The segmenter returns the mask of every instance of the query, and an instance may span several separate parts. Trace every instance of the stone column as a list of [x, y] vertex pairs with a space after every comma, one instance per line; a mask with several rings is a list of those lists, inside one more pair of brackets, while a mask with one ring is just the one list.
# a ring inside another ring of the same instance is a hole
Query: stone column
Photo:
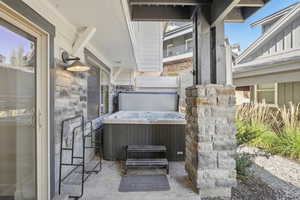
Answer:
[[231, 195], [231, 188], [236, 185], [236, 175], [235, 164], [236, 142], [235, 135], [236, 131], [234, 123], [235, 117], [235, 90], [233, 86], [213, 85], [198, 85], [186, 88], [186, 97], [187, 109], [186, 118], [187, 122], [186, 131], [186, 160], [185, 167], [189, 177], [194, 187], [199, 194], [201, 198], [215, 199], [213, 198], [224, 199], [230, 199]]

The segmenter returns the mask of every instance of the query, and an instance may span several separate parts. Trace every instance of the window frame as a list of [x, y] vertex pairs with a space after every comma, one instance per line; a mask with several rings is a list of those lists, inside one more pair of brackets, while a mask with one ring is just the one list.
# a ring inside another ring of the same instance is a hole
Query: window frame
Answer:
[[[185, 40], [185, 49], [187, 53], [188, 51], [188, 42], [192, 42], [193, 40], [193, 38], [189, 38]], [[192, 48], [193, 50], [193, 47]]]
[[[261, 103], [263, 102], [259, 102], [258, 99], [258, 93], [261, 92], [274, 92], [274, 104], [268, 104], [266, 105], [277, 106], [278, 104], [278, 83], [274, 83], [274, 89], [258, 89], [258, 86], [263, 84], [256, 84], [254, 87], [254, 91], [255, 99], [254, 97], [255, 103]], [[273, 84], [272, 82], [271, 84]]]
[[51, 35], [40, 27], [27, 19], [22, 15], [18, 13], [12, 8], [5, 5], [4, 3], [0, 2], [0, 18], [9, 23], [18, 29], [36, 38], [36, 77], [35, 84], [36, 98], [35, 107], [36, 111], [34, 116], [35, 122], [35, 155], [36, 159], [35, 168], [36, 181], [35, 183], [37, 200], [50, 198], [50, 181], [49, 174], [51, 170], [50, 161], [50, 152], [49, 135], [51, 127], [50, 126], [50, 93], [49, 95], [50, 88], [49, 84], [50, 74], [49, 70], [50, 64], [50, 41]]
[[[99, 68], [99, 89], [100, 93], [99, 100], [99, 109], [98, 107], [99, 117], [108, 114], [111, 112], [110, 106], [113, 106], [109, 104], [112, 103], [110, 95], [110, 91], [112, 86], [111, 79], [111, 69], [106, 65], [99, 59], [89, 50], [86, 48], [84, 49], [85, 59], [88, 65], [92, 65], [95, 67]], [[101, 72], [103, 71], [108, 74], [108, 99], [109, 97], [108, 105], [108, 109], [107, 113], [103, 113], [101, 112], [102, 106], [102, 99], [101, 76]]]
[[166, 48], [167, 53], [167, 57], [170, 57], [175, 55], [169, 55], [170, 51], [171, 50], [169, 49], [174, 47], [174, 44], [168, 44]]

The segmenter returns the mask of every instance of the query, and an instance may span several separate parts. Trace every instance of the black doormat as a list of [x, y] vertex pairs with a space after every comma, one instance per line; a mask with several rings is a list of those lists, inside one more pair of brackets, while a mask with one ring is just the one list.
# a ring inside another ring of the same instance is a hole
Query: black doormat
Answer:
[[164, 175], [141, 175], [137, 176], [123, 176], [121, 180], [119, 188], [119, 192], [140, 192], [159, 191], [166, 191], [170, 190], [170, 186], [167, 177]]

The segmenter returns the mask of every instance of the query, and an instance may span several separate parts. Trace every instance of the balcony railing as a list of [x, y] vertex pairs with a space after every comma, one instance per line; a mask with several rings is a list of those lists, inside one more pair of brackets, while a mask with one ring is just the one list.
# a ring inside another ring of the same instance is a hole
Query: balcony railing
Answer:
[[188, 53], [193, 52], [193, 48], [191, 47], [187, 48], [186, 45], [178, 45], [168, 49], [166, 48], [165, 47], [163, 52], [164, 58], [173, 57], [171, 56], [176, 56]]

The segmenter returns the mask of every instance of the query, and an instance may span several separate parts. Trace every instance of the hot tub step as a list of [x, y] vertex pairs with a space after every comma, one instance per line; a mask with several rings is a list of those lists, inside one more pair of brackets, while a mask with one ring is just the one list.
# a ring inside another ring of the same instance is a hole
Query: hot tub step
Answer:
[[161, 145], [128, 145], [127, 150], [127, 152], [132, 153], [151, 153], [162, 152], [166, 152], [167, 150], [165, 146]]
[[125, 174], [127, 172], [127, 168], [132, 167], [161, 167], [166, 168], [168, 174], [169, 169], [168, 160], [164, 158], [160, 158], [162, 159], [127, 159], [126, 164], [126, 170]]

